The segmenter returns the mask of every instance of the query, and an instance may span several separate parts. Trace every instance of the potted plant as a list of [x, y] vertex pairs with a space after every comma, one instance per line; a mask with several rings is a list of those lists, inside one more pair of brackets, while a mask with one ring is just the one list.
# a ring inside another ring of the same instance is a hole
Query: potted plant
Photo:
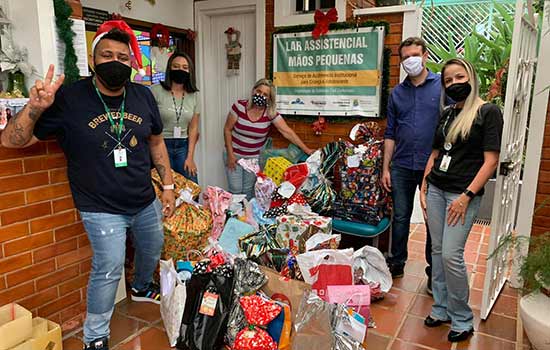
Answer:
[[[534, 349], [539, 350], [550, 350], [550, 236], [550, 232], [546, 232], [545, 234], [533, 237], [517, 236], [510, 234], [502, 237], [496, 249], [489, 255], [487, 259], [491, 259], [504, 250], [508, 251], [513, 249], [517, 253], [524, 250], [528, 244], [528, 254], [520, 259], [519, 263], [520, 271], [520, 280], [523, 284], [522, 292], [523, 296], [520, 300], [520, 316], [522, 320], [525, 331]], [[550, 197], [535, 209], [535, 213], [550, 202]]]

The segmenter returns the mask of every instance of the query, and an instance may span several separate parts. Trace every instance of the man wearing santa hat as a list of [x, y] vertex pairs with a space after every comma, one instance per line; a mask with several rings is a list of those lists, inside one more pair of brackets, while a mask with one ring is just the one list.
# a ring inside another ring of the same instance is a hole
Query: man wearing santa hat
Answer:
[[[132, 290], [132, 300], [159, 303], [159, 288], [152, 280], [152, 275], [157, 266], [163, 243], [162, 215], [171, 216], [175, 207], [173, 179], [171, 175], [169, 159], [161, 133], [163, 126], [155, 100], [148, 88], [130, 82], [132, 55], [141, 68], [141, 58], [135, 35], [124, 21], [107, 21], [99, 27], [93, 43], [93, 56], [94, 76], [62, 88], [63, 76], [53, 82], [54, 67], [51, 65], [43, 81], [37, 81], [30, 91], [30, 99], [25, 108], [11, 119], [1, 137], [3, 147], [20, 148], [29, 146], [52, 135], [56, 137], [67, 158], [67, 171], [75, 205], [79, 211], [93, 250], [92, 268], [88, 287], [87, 314], [84, 329], [85, 349], [108, 349], [109, 326], [114, 307], [115, 295], [125, 259], [126, 231], [130, 228], [136, 250], [135, 275]], [[164, 184], [162, 203], [157, 200], [151, 182], [151, 161], [156, 168]]]

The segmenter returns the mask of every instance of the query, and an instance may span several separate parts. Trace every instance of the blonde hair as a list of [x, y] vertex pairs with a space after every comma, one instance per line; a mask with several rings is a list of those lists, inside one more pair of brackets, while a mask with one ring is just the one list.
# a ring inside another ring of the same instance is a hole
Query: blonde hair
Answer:
[[253, 108], [253, 100], [252, 98], [254, 94], [255, 89], [261, 86], [266, 86], [270, 88], [270, 90], [267, 109], [266, 109], [268, 117], [271, 119], [275, 117], [277, 113], [276, 100], [276, 88], [271, 80], [264, 78], [262, 78], [255, 83], [251, 91], [250, 98], [249, 97], [247, 108]]
[[[479, 84], [477, 74], [471, 63], [461, 58], [455, 58], [447, 61], [444, 65], [441, 71], [441, 80], [443, 88], [443, 92], [445, 90], [444, 75], [446, 68], [451, 65], [458, 65], [463, 67], [466, 71], [468, 75], [471, 88], [471, 92], [466, 99], [463, 107], [461, 111], [453, 121], [446, 137], [446, 142], [455, 143], [459, 135], [463, 140], [468, 138], [472, 126], [477, 116], [480, 106], [486, 103], [479, 96]], [[442, 92], [442, 101], [446, 100], [446, 94]]]

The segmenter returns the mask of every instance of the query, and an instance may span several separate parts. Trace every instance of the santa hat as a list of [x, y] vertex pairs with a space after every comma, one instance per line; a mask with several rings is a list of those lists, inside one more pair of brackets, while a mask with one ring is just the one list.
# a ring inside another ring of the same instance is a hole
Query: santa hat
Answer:
[[143, 67], [141, 54], [137, 39], [132, 29], [128, 25], [125, 21], [121, 20], [109, 20], [100, 25], [95, 35], [94, 39], [92, 43], [92, 53], [96, 46], [103, 37], [113, 29], [118, 29], [128, 34], [130, 38], [130, 42], [129, 44], [130, 50], [134, 57], [138, 66], [140, 76], [141, 75], [145, 75], [145, 71]]

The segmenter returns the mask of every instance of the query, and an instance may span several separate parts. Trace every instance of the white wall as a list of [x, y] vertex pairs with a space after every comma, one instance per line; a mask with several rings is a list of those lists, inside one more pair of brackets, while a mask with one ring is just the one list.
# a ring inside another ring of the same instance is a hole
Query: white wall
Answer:
[[124, 17], [155, 23], [161, 23], [166, 25], [184, 29], [189, 28], [193, 29], [194, 25], [193, 18], [193, 0], [156, 0], [156, 4], [152, 5], [149, 1], [143, 0], [138, 0], [132, 1], [132, 9], [128, 10], [124, 5], [125, 1], [117, 0], [81, 0], [82, 6], [113, 12], [119, 13]]

